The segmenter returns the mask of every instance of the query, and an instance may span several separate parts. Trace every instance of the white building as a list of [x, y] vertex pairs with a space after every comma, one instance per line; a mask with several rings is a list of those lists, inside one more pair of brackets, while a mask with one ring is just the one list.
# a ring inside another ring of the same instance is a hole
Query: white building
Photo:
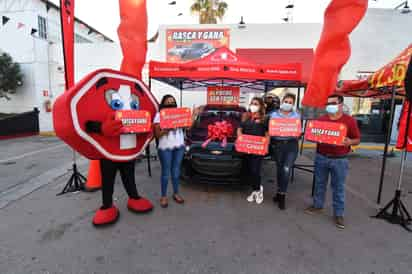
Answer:
[[[0, 45], [3, 50], [10, 53], [23, 67], [25, 74], [25, 87], [9, 102], [0, 102], [0, 112], [19, 112], [37, 107], [41, 110], [40, 120], [41, 131], [52, 131], [51, 114], [42, 110], [43, 97], [42, 90], [49, 90], [54, 98], [64, 90], [64, 84], [61, 43], [58, 38], [48, 44], [46, 40], [26, 34], [16, 32], [16, 30], [0, 28], [0, 41], [9, 40], [9, 42]], [[344, 68], [341, 74], [341, 79], [356, 79], [365, 71], [374, 71], [389, 61], [412, 42], [408, 27], [412, 25], [412, 14], [402, 14], [397, 10], [369, 9], [364, 19], [351, 36], [352, 46], [352, 55], [348, 63]], [[205, 29], [218, 28], [229, 29], [230, 47], [234, 52], [246, 49], [315, 49], [322, 29], [322, 24], [297, 24], [283, 23], [281, 24], [247, 24], [241, 28], [237, 25], [190, 25], [160, 26], [158, 39], [153, 43], [149, 43], [148, 60], [166, 61], [166, 29]], [[77, 43], [75, 47], [76, 63], [76, 80], [80, 79], [86, 74], [96, 69], [105, 67], [115, 69], [119, 69], [122, 56], [120, 46], [115, 43], [98, 43], [109, 39], [91, 40], [87, 29], [83, 30], [77, 22], [76, 27], [76, 34], [85, 39], [89, 39], [91, 43]], [[46, 1], [32, 0], [30, 4], [38, 7], [39, 12], [32, 14], [33, 7], [28, 13], [34, 25], [38, 20], [38, 15], [44, 15], [50, 25], [56, 25], [48, 29], [48, 37], [58, 37], [58, 30], [59, 18], [56, 7], [50, 9], [48, 14], [45, 7]], [[199, 92], [185, 92], [183, 105], [190, 106], [204, 104], [206, 100], [206, 94]], [[154, 94], [159, 100], [165, 93], [172, 93], [179, 99], [179, 93], [176, 89], [153, 80], [151, 87]], [[353, 106], [351, 100], [347, 100], [349, 106]], [[0, 5], [0, 11], [6, 9]], [[142, 73], [147, 77], [147, 70]], [[10, 3], [20, 1], [5, 1]]]
[[[54, 98], [57, 93], [64, 90], [64, 82], [62, 83], [64, 68], [62, 54], [56, 53], [55, 46], [61, 44], [61, 33], [59, 7], [47, 0], [0, 0], [0, 52], [5, 52], [11, 55], [15, 62], [20, 64], [24, 76], [23, 85], [11, 100], [0, 99], [0, 113], [18, 113], [33, 110], [36, 106], [40, 111], [40, 131], [52, 131], [51, 114], [46, 112], [45, 102]], [[77, 44], [104, 44], [112, 44], [112, 40], [81, 20], [75, 19], [75, 40]]]

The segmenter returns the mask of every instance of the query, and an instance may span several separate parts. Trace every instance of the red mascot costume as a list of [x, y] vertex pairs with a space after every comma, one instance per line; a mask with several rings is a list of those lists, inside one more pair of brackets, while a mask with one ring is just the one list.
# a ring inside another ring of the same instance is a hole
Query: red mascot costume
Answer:
[[152, 134], [150, 130], [146, 133], [136, 134], [124, 134], [122, 121], [114, 119], [116, 111], [131, 110], [144, 110], [151, 114], [147, 117], [149, 122], [158, 110], [158, 104], [153, 96], [142, 82], [133, 76], [110, 70], [100, 70], [90, 74], [58, 98], [54, 104], [53, 119], [56, 134], [72, 148], [89, 159], [99, 159], [101, 164], [103, 206], [96, 212], [92, 223], [97, 226], [106, 225], [116, 222], [119, 216], [119, 211], [113, 203], [112, 198], [116, 173], [120, 172], [122, 181], [129, 197], [127, 205], [128, 209], [134, 212], [141, 213], [151, 211], [154, 205], [148, 200], [139, 196], [135, 182], [135, 160], [152, 138]]

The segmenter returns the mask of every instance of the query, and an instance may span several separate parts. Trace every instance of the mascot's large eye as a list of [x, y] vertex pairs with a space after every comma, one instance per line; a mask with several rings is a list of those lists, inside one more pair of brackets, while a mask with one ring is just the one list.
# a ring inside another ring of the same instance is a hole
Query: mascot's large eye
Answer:
[[130, 106], [132, 110], [139, 110], [139, 102], [134, 100], [130, 102]]
[[114, 110], [119, 110], [123, 109], [123, 102], [121, 100], [117, 99], [113, 99], [110, 104], [111, 108]]

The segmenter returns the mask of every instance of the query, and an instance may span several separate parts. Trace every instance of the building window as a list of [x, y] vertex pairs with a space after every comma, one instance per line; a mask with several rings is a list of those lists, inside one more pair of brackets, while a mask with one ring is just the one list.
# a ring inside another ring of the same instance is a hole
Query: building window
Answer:
[[38, 31], [39, 37], [43, 39], [47, 39], [47, 23], [46, 18], [42, 17], [43, 16], [38, 16]]
[[78, 43], [91, 43], [91, 41], [77, 34], [75, 34], [75, 42]]

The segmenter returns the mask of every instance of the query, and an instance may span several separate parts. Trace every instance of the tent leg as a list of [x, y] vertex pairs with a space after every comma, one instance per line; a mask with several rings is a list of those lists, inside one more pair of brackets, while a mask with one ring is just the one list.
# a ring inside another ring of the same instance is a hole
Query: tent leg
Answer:
[[182, 85], [184, 84], [180, 83], [180, 107], [182, 107], [182, 89], [183, 91]]
[[377, 204], [379, 205], [381, 201], [381, 196], [382, 192], [385, 173], [386, 163], [388, 151], [390, 140], [392, 133], [392, 128], [394, 117], [394, 115], [396, 91], [395, 87], [392, 87], [391, 105], [390, 114], [390, 118], [388, 122], [389, 123], [386, 138], [383, 157], [382, 165], [381, 170], [380, 181], [378, 195], [377, 200]]
[[299, 109], [300, 107], [300, 102], [301, 92], [301, 88], [299, 85], [298, 89], [297, 98], [296, 108]]

